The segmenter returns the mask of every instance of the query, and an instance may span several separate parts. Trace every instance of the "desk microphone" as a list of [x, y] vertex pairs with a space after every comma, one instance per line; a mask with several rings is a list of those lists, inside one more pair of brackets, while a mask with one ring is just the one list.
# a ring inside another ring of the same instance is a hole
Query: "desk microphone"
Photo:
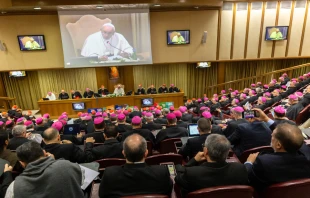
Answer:
[[[124, 53], [128, 54], [130, 53], [125, 52], [125, 51], [114, 46], [109, 42], [111, 41], [107, 41], [107, 45], [108, 44], [112, 47]], [[127, 49], [131, 47], [126, 47], [128, 48], [124, 48]]]

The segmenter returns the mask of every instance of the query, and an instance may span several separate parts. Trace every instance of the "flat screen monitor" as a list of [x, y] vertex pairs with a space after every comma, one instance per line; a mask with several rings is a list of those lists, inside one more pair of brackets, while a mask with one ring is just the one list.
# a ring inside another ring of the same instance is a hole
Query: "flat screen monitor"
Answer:
[[271, 41], [269, 40], [273, 41], [282, 40], [287, 40], [289, 26], [273, 26], [271, 27], [266, 27], [266, 31], [265, 38], [266, 41]]
[[189, 124], [188, 127], [189, 135], [190, 137], [195, 136], [199, 136], [199, 132], [197, 128], [198, 126], [198, 124]]
[[167, 33], [167, 44], [170, 45], [179, 45], [190, 44], [190, 30], [168, 30]]
[[44, 35], [20, 35], [18, 36], [17, 36], [19, 44], [20, 50], [23, 51], [31, 51], [46, 50], [46, 47]]
[[62, 134], [67, 135], [75, 135], [79, 133], [80, 133], [80, 124], [68, 124], [64, 126], [64, 133]]
[[22, 77], [26, 76], [26, 72], [24, 71], [10, 71], [9, 73], [9, 77]]
[[155, 105], [154, 104], [153, 98], [143, 98], [145, 99], [141, 99], [141, 103], [142, 107], [147, 107]]
[[81, 103], [72, 103], [72, 107], [74, 111], [78, 111], [86, 109], [85, 108], [85, 103], [83, 102], [79, 102]]
[[133, 10], [111, 11], [58, 11], [64, 57], [65, 68], [87, 67], [106, 66], [137, 65], [152, 64], [151, 39], [150, 34], [149, 9], [131, 9]]

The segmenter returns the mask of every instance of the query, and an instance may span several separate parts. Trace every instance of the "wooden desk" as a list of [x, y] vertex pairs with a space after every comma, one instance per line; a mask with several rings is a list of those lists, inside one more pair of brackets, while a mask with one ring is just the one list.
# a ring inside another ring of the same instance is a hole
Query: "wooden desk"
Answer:
[[146, 98], [154, 98], [154, 103], [167, 102], [174, 102], [174, 106], [177, 107], [183, 105], [183, 100], [184, 92], [179, 93], [156, 94], [146, 95], [137, 95], [127, 96], [108, 98], [97, 98], [75, 99], [62, 100], [46, 101], [42, 100], [42, 99], [38, 101], [38, 105], [40, 109], [41, 114], [49, 113], [52, 118], [56, 118], [61, 115], [62, 112], [67, 112], [70, 117], [76, 117], [77, 111], [72, 110], [72, 103], [85, 102], [86, 110], [82, 111], [86, 113], [88, 108], [101, 108], [112, 105], [118, 105], [127, 104], [130, 106], [136, 106], [141, 108], [141, 99]]
[[[6, 111], [7, 111], [12, 108], [13, 104], [12, 104], [15, 99], [16, 98], [4, 97], [0, 97], [0, 109], [2, 109]], [[1, 108], [2, 107], [4, 108]]]

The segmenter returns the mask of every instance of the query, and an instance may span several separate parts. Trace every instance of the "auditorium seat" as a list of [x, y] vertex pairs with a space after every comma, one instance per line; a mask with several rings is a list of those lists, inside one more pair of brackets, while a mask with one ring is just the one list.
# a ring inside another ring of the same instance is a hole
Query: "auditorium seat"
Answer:
[[170, 198], [166, 195], [154, 194], [147, 194], [143, 195], [140, 195], [126, 196], [120, 198]]
[[146, 158], [145, 162], [149, 165], [159, 165], [163, 163], [171, 163], [171, 162], [175, 164], [183, 164], [183, 159], [182, 155], [176, 154], [161, 154], [152, 156]]
[[309, 105], [305, 107], [302, 111], [300, 111], [296, 118], [295, 123], [296, 121], [296, 125], [300, 125], [307, 120], [310, 116], [310, 103]]
[[272, 185], [266, 189], [266, 190], [263, 196], [261, 197], [268, 198], [273, 198], [277, 197], [284, 198], [290, 198], [294, 197], [303, 198], [309, 198], [310, 180], [310, 179], [301, 179], [297, 180], [294, 180], [277, 184]]
[[161, 154], [170, 153], [177, 153], [177, 149], [175, 143], [176, 142], [181, 142], [181, 139], [179, 138], [171, 138], [164, 140], [162, 142], [161, 141], [159, 147], [159, 151]]
[[258, 152], [262, 152], [273, 153], [274, 151], [272, 147], [270, 146], [260, 146], [262, 147], [258, 147], [247, 150], [243, 152], [239, 158], [240, 162], [242, 163], [246, 162], [247, 159], [250, 154]]
[[153, 154], [153, 146], [152, 142], [148, 141], [146, 143], [148, 152], [147, 156], [152, 156]]
[[192, 192], [187, 195], [187, 198], [230, 198], [228, 197], [235, 198], [252, 198], [254, 189], [253, 188], [249, 186], [239, 185], [232, 185], [230, 186], [220, 186], [216, 187], [206, 188]]
[[112, 166], [118, 166], [123, 165], [127, 162], [126, 161], [125, 159], [117, 158], [108, 158], [104, 159], [96, 160], [96, 162], [98, 162], [100, 166], [99, 167], [99, 171], [102, 172], [103, 172], [105, 168]]

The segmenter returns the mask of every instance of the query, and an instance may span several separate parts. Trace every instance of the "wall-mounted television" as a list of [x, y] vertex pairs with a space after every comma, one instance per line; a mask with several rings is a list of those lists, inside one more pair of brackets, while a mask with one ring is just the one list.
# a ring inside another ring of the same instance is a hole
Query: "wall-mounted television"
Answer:
[[17, 36], [19, 44], [20, 50], [23, 51], [31, 51], [46, 50], [46, 47], [44, 35], [20, 35], [18, 36]]
[[26, 76], [26, 72], [24, 71], [10, 71], [9, 73], [9, 77], [22, 77]]
[[179, 45], [190, 44], [190, 30], [168, 30], [167, 33], [167, 44], [170, 45]]
[[144, 107], [149, 107], [154, 105], [154, 103], [153, 98], [143, 98], [145, 99], [141, 99], [141, 106]]
[[85, 109], [85, 103], [83, 102], [79, 103], [72, 103], [72, 107], [74, 111], [86, 110]]
[[271, 27], [266, 27], [266, 29], [265, 40], [267, 41], [271, 40], [272, 41], [283, 40], [287, 40], [289, 26], [269, 26]]

